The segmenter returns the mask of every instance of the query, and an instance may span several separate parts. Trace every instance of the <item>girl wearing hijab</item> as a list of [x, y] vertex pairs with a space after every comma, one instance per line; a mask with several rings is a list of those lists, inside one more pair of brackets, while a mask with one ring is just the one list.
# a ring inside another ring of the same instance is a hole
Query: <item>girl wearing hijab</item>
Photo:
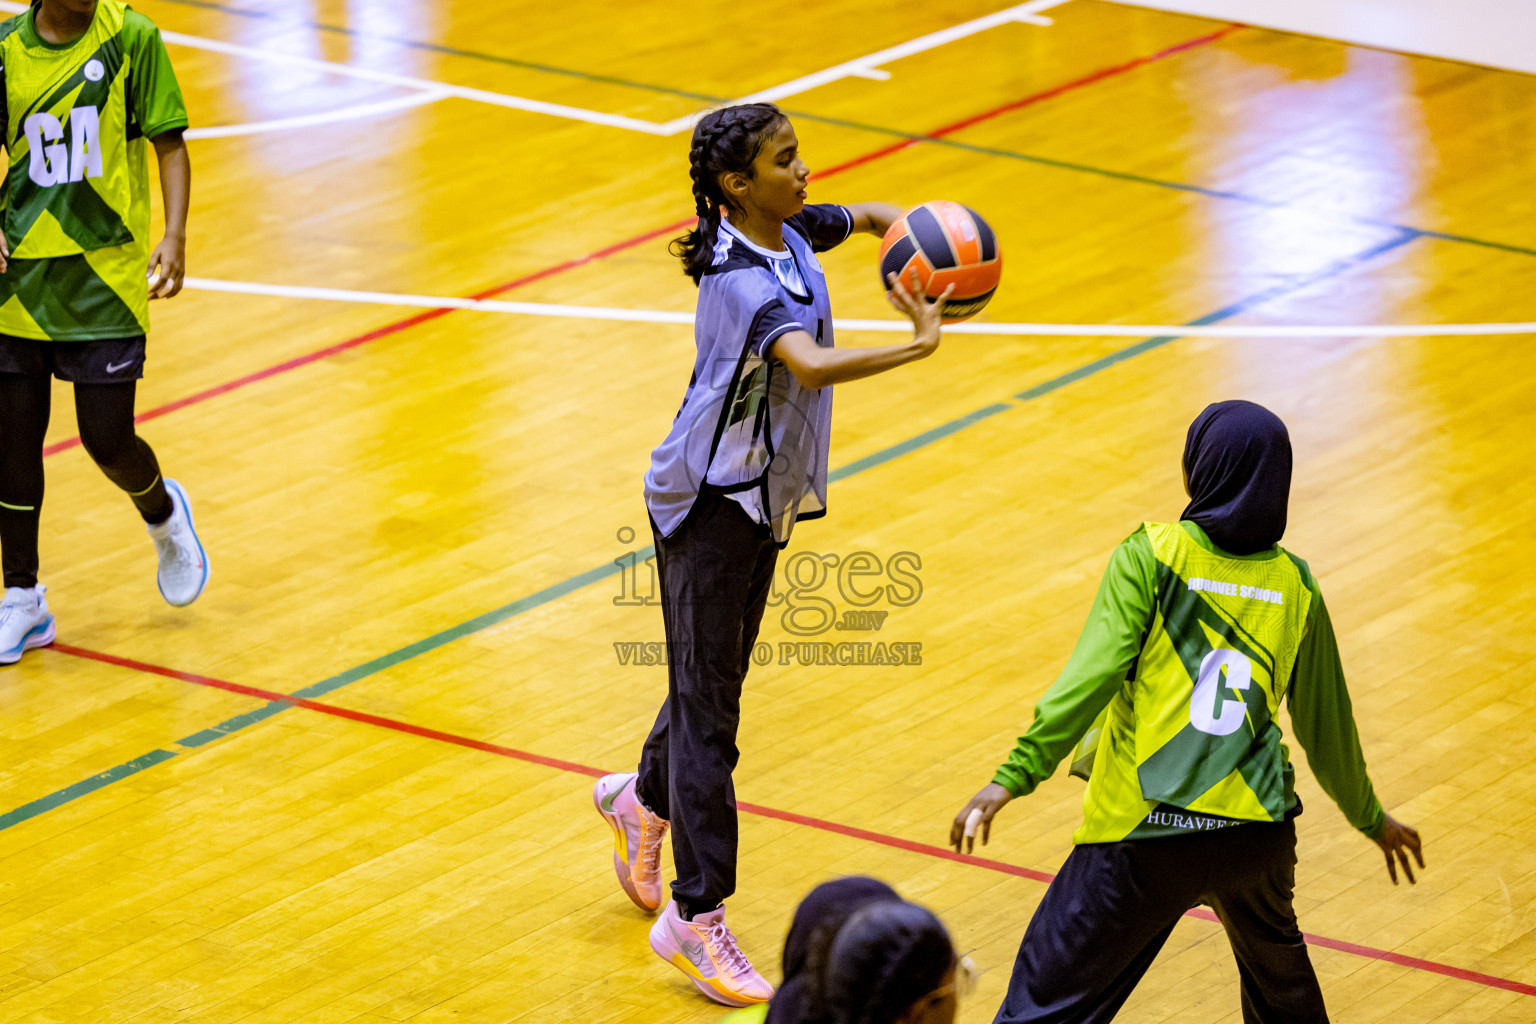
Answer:
[[818, 885], [799, 905], [785, 941], [782, 982], [770, 1003], [751, 1006], [728, 1016], [721, 1024], [948, 1024], [953, 1022], [958, 990], [968, 979], [968, 966], [958, 960], [944, 925], [927, 909], [903, 901], [887, 884], [868, 877], [847, 877]]
[[1321, 992], [1293, 911], [1296, 815], [1302, 811], [1278, 721], [1281, 698], [1289, 704], [1293, 730], [1320, 785], [1354, 827], [1381, 846], [1394, 885], [1399, 864], [1413, 884], [1408, 850], [1423, 868], [1419, 834], [1384, 813], [1367, 775], [1332, 627], [1318, 584], [1304, 561], [1277, 545], [1285, 529], [1292, 460], [1288, 433], [1277, 416], [1252, 402], [1230, 401], [1211, 405], [1191, 424], [1182, 461], [1190, 503], [1178, 523], [1145, 523], [1112, 556], [1080, 640], [1066, 667], [1036, 706], [1034, 721], [994, 777], [955, 817], [949, 838], [956, 850], [973, 848], [977, 825], [985, 845], [993, 816], [1011, 799], [1031, 793], [1077, 745], [1072, 772], [1088, 778], [1082, 825], [1073, 836], [1075, 845], [1026, 931], [996, 1024], [1102, 1022], [1112, 1019], [1185, 912], [1200, 903], [1214, 909], [1238, 959], [1244, 1024], [1313, 1024], [1327, 1019]]

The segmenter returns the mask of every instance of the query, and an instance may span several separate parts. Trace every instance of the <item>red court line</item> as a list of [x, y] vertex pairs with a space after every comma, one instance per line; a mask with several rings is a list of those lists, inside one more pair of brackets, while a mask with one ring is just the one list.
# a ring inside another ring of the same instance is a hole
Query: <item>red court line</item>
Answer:
[[738, 809], [763, 817], [800, 825], [901, 850], [980, 867], [1049, 884], [1055, 878], [1053, 874], [972, 855], [958, 853], [950, 848], [922, 843], [758, 804], [738, 802]]
[[[1440, 974], [1451, 978], [1473, 982], [1526, 995], [1536, 995], [1536, 986], [1447, 965], [1399, 953], [1379, 949], [1311, 933], [1303, 932], [1303, 936], [1308, 944]], [[1202, 907], [1188, 911], [1185, 915], [1219, 923], [1219, 918], [1211, 911]]]
[[[442, 317], [457, 310], [451, 307], [430, 309], [346, 340], [285, 361], [140, 413], [135, 418], [135, 423], [142, 423], [335, 355]], [[592, 263], [695, 223], [691, 218], [645, 232], [580, 257], [574, 258], [468, 296], [476, 300], [493, 298], [506, 292]], [[45, 447], [43, 453], [45, 457], [81, 445], [81, 439], [76, 436]]]
[[827, 169], [812, 177], [822, 177], [851, 169], [902, 151], [929, 139], [938, 139], [985, 121], [1059, 96], [1217, 41], [1246, 26], [1239, 23], [1231, 23], [1214, 32], [1173, 45], [1157, 52], [1111, 67], [1103, 69], [1044, 91], [1010, 102], [937, 129], [922, 136], [908, 139]]
[[[352, 709], [187, 672], [56, 642], [47, 649], [68, 655], [218, 689], [266, 701], [273, 701], [360, 723], [590, 777], [601, 777], [605, 770], [511, 748]], [[757, 804], [740, 802], [737, 808], [748, 813], [922, 855], [934, 857], [1046, 883], [1055, 879], [1053, 874], [954, 851], [946, 847], [927, 844]], [[1308, 944], [1535, 997], [1536, 986], [1408, 955], [1304, 932]], [[1194, 908], [1185, 915], [1214, 922], [1219, 919], [1206, 908]]]
[[[936, 139], [991, 118], [1044, 101], [1216, 41], [1244, 26], [1234, 22], [1216, 31], [1039, 92], [945, 126], [925, 135], [890, 145], [813, 174], [811, 178], [819, 180], [900, 152], [929, 138]], [[135, 423], [143, 423], [397, 333], [455, 312], [455, 308], [434, 308], [343, 341], [229, 381], [137, 414]], [[663, 235], [692, 226], [696, 222], [691, 217], [643, 233], [578, 258], [574, 258], [469, 296], [473, 299], [488, 299], [515, 289], [590, 264]], [[81, 439], [77, 436], [44, 447], [45, 457], [79, 446]]]
[[530, 753], [499, 745], [342, 707], [152, 664], [55, 642], [48, 649], [81, 658], [222, 690], [262, 700], [282, 703], [357, 722], [575, 773], [601, 778], [606, 772], [571, 762]]

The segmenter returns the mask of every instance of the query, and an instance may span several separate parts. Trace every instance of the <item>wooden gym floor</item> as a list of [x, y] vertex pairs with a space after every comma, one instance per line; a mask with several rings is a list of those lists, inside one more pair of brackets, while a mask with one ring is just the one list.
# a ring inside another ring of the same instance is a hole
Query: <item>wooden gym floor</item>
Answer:
[[[60, 643], [0, 672], [0, 1018], [8, 1022], [712, 1022], [722, 1015], [646, 948], [646, 921], [612, 883], [608, 833], [589, 805], [591, 774], [630, 768], [665, 687], [665, 668], [621, 663], [622, 644], [662, 640], [659, 610], [633, 601], [646, 573], [619, 575], [649, 544], [639, 480], [685, 386], [693, 342], [685, 326], [299, 298], [302, 287], [688, 312], [694, 296], [663, 244], [689, 208], [685, 119], [715, 98], [746, 96], [917, 39], [874, 71], [812, 78], [787, 89], [818, 201], [959, 199], [986, 214], [1003, 240], [1008, 272], [985, 320], [1085, 323], [1402, 324], [1536, 320], [1536, 233], [1532, 229], [1536, 78], [1091, 0], [1027, 5], [1035, 20], [971, 25], [997, 10], [981, 0], [899, 6], [844, 0], [787, 10], [717, 2], [490, 4], [453, 0], [141, 0], [165, 31], [197, 127], [244, 126], [195, 141], [189, 272], [202, 279], [280, 286], [253, 296], [196, 288], [156, 309], [141, 429], [191, 495], [215, 571], [207, 595], [185, 611], [161, 603], [140, 522], [77, 445], [68, 391], [57, 391], [41, 543]], [[938, 911], [986, 974], [960, 1019], [990, 1021], [1020, 937], [1079, 817], [1080, 783], [1061, 776], [1003, 812], [983, 860], [943, 855], [949, 818], [1003, 757], [1071, 648], [1111, 547], [1143, 520], [1178, 516], [1183, 430], [1206, 402], [1241, 396], [1268, 404], [1289, 422], [1298, 459], [1287, 546], [1312, 562], [1333, 610], [1374, 782], [1388, 810], [1422, 829], [1429, 865], [1416, 888], [1390, 886], [1377, 849], [1350, 829], [1304, 769], [1297, 905], [1336, 1022], [1536, 1021], [1536, 547], [1529, 337], [1283, 339], [955, 336], [929, 361], [838, 389], [830, 518], [801, 526], [787, 555], [871, 553], [886, 573], [916, 576], [877, 632], [826, 632], [808, 641], [921, 644], [920, 666], [781, 665], [785, 615], [810, 597], [770, 610], [743, 705], [741, 885], [729, 915], [745, 947], [772, 978], [788, 917], [806, 889], [835, 873], [871, 872]], [[1119, 1018], [1131, 1023], [1239, 1021], [1236, 971], [1218, 925], [1187, 918]], [[887, 318], [868, 237], [824, 256], [839, 316]], [[848, 331], [841, 344], [879, 344], [891, 336]], [[833, 575], [816, 593], [848, 610]]]

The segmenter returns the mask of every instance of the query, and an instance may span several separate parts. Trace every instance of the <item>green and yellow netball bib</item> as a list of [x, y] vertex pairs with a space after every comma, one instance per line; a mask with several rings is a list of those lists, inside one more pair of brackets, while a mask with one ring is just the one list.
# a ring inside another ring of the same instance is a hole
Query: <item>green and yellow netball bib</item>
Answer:
[[4, 75], [5, 141], [9, 160], [4, 185], [3, 229], [13, 256], [11, 270], [0, 277], [0, 333], [49, 340], [81, 340], [142, 334], [148, 331], [146, 269], [150, 249], [150, 196], [146, 139], [188, 124], [185, 107], [156, 26], [117, 0], [99, 0], [92, 25], [79, 39], [67, 44], [49, 44], [37, 34], [31, 10], [0, 24], [0, 64]]
[[1281, 549], [1240, 558], [1206, 549], [1178, 524], [1144, 524], [1157, 561], [1156, 608], [1134, 672], [1088, 735], [1096, 740], [1079, 749], [1073, 769], [1086, 769], [1091, 759], [1084, 823], [1074, 837], [1076, 842], [1103, 842], [1217, 828], [1239, 821], [1279, 821], [1294, 802], [1289, 763], [1276, 718], [1306, 626], [1311, 593], [1301, 567]]

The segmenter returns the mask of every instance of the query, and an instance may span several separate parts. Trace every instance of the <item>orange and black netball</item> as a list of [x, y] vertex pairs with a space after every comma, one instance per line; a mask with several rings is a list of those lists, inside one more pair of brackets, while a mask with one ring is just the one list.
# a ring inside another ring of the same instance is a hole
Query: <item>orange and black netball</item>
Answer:
[[942, 308], [944, 324], [966, 320], [981, 311], [992, 298], [1000, 279], [1002, 264], [1001, 254], [995, 233], [980, 215], [961, 204], [948, 201], [934, 201], [917, 206], [892, 224], [881, 243], [880, 268], [882, 283], [890, 289], [889, 275], [894, 274], [910, 289], [912, 271], [916, 271], [921, 289], [932, 300], [952, 284], [955, 289]]

